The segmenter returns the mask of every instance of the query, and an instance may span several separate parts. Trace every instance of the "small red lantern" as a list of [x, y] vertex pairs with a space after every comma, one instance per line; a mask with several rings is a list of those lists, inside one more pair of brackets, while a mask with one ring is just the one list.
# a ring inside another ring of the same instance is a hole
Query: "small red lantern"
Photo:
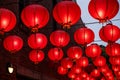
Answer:
[[120, 56], [114, 56], [116, 57], [111, 57], [109, 58], [109, 62], [113, 65], [120, 65]]
[[77, 66], [79, 65], [74, 65], [71, 69], [71, 71], [75, 73], [75, 74], [79, 74], [82, 70], [81, 67]]
[[3, 44], [5, 49], [11, 52], [12, 53], [14, 53], [18, 51], [22, 48], [23, 44], [23, 40], [18, 36], [14, 35], [9, 35], [11, 36], [6, 37], [4, 40]]
[[100, 55], [102, 51], [100, 47], [96, 44], [91, 44], [91, 45], [87, 47], [85, 51], [87, 56], [92, 58], [95, 57], [100, 56]]
[[62, 47], [66, 46], [69, 42], [70, 41], [70, 37], [68, 33], [62, 30], [58, 30], [53, 32], [52, 32], [50, 36], [50, 41], [53, 45], [58, 47]]
[[69, 69], [64, 68], [63, 66], [59, 66], [57, 72], [62, 75], [63, 75], [67, 74], [68, 70]]
[[106, 42], [114, 42], [118, 40], [120, 36], [119, 33], [120, 35], [120, 30], [117, 26], [110, 24], [105, 25], [107, 26], [102, 27], [99, 33], [101, 39]]
[[67, 69], [72, 67], [73, 65], [73, 63], [71, 59], [69, 58], [64, 58], [61, 60], [61, 64], [64, 68], [68, 68]]
[[79, 44], [85, 45], [91, 43], [94, 39], [94, 33], [91, 29], [84, 27], [77, 29], [75, 33], [74, 32], [74, 37], [75, 41]]
[[31, 34], [28, 39], [28, 43], [29, 47], [31, 47], [33, 49], [43, 49], [47, 44], [47, 39], [45, 35], [41, 33], [34, 33], [36, 34]]
[[82, 49], [81, 48], [77, 46], [72, 46], [74, 47], [70, 47], [67, 51], [67, 53], [68, 57], [74, 60], [75, 60], [79, 59], [82, 55]]
[[61, 48], [51, 48], [48, 52], [48, 56], [50, 60], [54, 61], [58, 61], [61, 60], [64, 54]]
[[85, 67], [89, 65], [88, 64], [89, 62], [87, 57], [81, 57], [80, 59], [76, 60], [76, 62], [77, 66], [81, 67]]
[[116, 72], [119, 71], [120, 71], [120, 65], [113, 65], [112, 68], [112, 70]]
[[82, 80], [82, 76], [79, 74], [77, 75], [76, 76], [73, 80]]
[[72, 79], [73, 79], [77, 76], [76, 75], [73, 71], [69, 71], [68, 73], [68, 77]]
[[7, 9], [1, 8], [0, 9], [0, 32], [1, 34], [5, 32], [7, 32], [11, 30], [15, 27], [16, 23], [16, 17], [13, 12]]
[[32, 50], [29, 54], [29, 59], [35, 63], [36, 64], [37, 64], [43, 60], [44, 58], [44, 52], [41, 50]]
[[40, 28], [44, 27], [47, 23], [49, 19], [49, 15], [48, 10], [44, 7], [40, 5], [35, 4], [31, 4], [33, 5], [30, 5], [24, 8], [21, 14], [21, 18], [23, 22], [27, 27], [32, 28], [33, 32], [35, 29], [35, 31]]
[[[89, 12], [92, 17], [100, 21], [100, 22], [104, 22], [112, 18], [118, 13], [119, 9], [119, 5], [118, 0], [101, 0], [103, 1], [99, 0], [91, 0], [88, 7]], [[115, 6], [110, 6], [113, 5]]]
[[70, 1], [62, 1], [60, 2], [54, 7], [53, 12], [53, 16], [54, 18], [57, 22], [65, 27], [69, 28], [70, 26], [75, 24], [80, 18], [81, 14], [81, 10], [78, 5], [74, 2]]
[[90, 74], [94, 77], [99, 77], [100, 75], [100, 71], [98, 69], [94, 69]]

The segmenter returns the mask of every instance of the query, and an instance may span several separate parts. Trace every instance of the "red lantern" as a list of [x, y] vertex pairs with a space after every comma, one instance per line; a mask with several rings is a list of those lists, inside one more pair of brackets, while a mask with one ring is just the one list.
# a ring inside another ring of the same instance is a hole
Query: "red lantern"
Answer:
[[82, 78], [80, 74], [76, 75], [76, 77], [72, 80], [82, 80]]
[[68, 73], [68, 77], [72, 79], [73, 79], [77, 76], [76, 75], [73, 71], [69, 71]]
[[[119, 5], [118, 0], [91, 0], [88, 7], [89, 12], [92, 17], [100, 21], [100, 22], [104, 22], [112, 18], [118, 13], [119, 9]], [[110, 6], [113, 5], [115, 6]]]
[[64, 1], [60, 2], [54, 7], [53, 12], [53, 16], [54, 18], [57, 22], [65, 27], [68, 27], [69, 29], [70, 26], [75, 24], [80, 18], [81, 14], [81, 10], [78, 5], [74, 2], [70, 1]]
[[118, 40], [120, 36], [119, 33], [120, 35], [120, 30], [117, 26], [110, 24], [105, 25], [107, 26], [102, 27], [99, 33], [101, 39], [106, 42], [114, 42]]
[[47, 44], [47, 39], [45, 35], [41, 33], [34, 33], [36, 34], [31, 34], [28, 39], [28, 43], [29, 47], [31, 47], [33, 49], [43, 49]]
[[44, 58], [44, 52], [41, 50], [32, 50], [29, 54], [29, 59], [35, 63], [36, 64], [37, 64], [43, 60]]
[[87, 57], [82, 57], [76, 61], [76, 64], [81, 67], [85, 67], [89, 65], [88, 64], [89, 62]]
[[18, 36], [14, 35], [9, 35], [11, 36], [6, 37], [4, 40], [3, 44], [5, 49], [11, 52], [12, 53], [14, 53], [18, 51], [22, 48], [23, 44], [23, 40]]
[[70, 58], [65, 58], [61, 60], [61, 65], [65, 68], [71, 68], [73, 65], [73, 63]]
[[119, 66], [117, 65], [113, 65], [112, 68], [112, 70], [116, 72], [119, 71], [120, 71], [120, 64]]
[[48, 56], [50, 60], [57, 61], [61, 60], [64, 54], [62, 50], [63, 49], [57, 48], [51, 48], [48, 52]]
[[53, 45], [58, 47], [62, 47], [66, 46], [69, 42], [70, 41], [70, 37], [68, 33], [62, 30], [58, 30], [53, 32], [52, 32], [50, 36], [50, 41]]
[[87, 56], [92, 58], [95, 57], [100, 56], [101, 52], [102, 52], [100, 47], [96, 44], [91, 44], [91, 45], [87, 47], [85, 51]]
[[79, 65], [74, 65], [71, 69], [71, 71], [77, 74], [78, 74], [82, 71], [81, 67], [77, 66]]
[[114, 57], [110, 57], [109, 60], [112, 65], [120, 65], [120, 56], [116, 56]]
[[16, 17], [13, 12], [7, 9], [1, 8], [0, 9], [0, 32], [1, 34], [5, 32], [7, 32], [11, 30], [15, 27], [16, 23]]
[[85, 45], [91, 43], [94, 39], [94, 33], [91, 29], [84, 27], [77, 29], [75, 33], [74, 32], [74, 37], [75, 41], [79, 44]]
[[33, 29], [33, 31], [43, 27], [46, 25], [49, 19], [49, 14], [46, 8], [40, 5], [34, 4], [32, 5], [30, 5], [24, 8], [21, 14], [21, 18], [24, 24], [28, 27]]
[[120, 56], [120, 44], [116, 43], [112, 43], [114, 44], [108, 44], [105, 49], [106, 53], [110, 56]]
[[82, 49], [81, 48], [77, 46], [72, 46], [74, 47], [70, 47], [67, 51], [67, 54], [69, 58], [77, 60], [75, 59], [79, 59], [82, 55]]
[[62, 75], [68, 74], [66, 73], [69, 71], [62, 66], [59, 66], [57, 72]]
[[100, 71], [98, 69], [94, 69], [90, 74], [94, 77], [99, 77], [100, 75]]

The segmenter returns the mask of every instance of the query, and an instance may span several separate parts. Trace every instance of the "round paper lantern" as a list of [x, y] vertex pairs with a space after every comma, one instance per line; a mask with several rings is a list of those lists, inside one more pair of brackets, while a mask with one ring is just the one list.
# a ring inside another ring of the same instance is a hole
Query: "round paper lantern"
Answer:
[[94, 69], [90, 74], [94, 77], [99, 77], [100, 75], [100, 71], [98, 69]]
[[8, 36], [4, 39], [3, 44], [5, 49], [12, 53], [14, 53], [18, 51], [22, 48], [23, 44], [23, 40], [18, 36], [14, 35], [9, 35], [11, 36]]
[[120, 64], [119, 66], [117, 65], [113, 65], [112, 68], [112, 70], [116, 72], [119, 71], [120, 71]]
[[50, 60], [54, 61], [58, 61], [61, 60], [64, 54], [61, 48], [51, 48], [48, 52], [48, 56]]
[[36, 4], [31, 4], [33, 5], [28, 5], [28, 6], [24, 8], [21, 14], [21, 18], [23, 22], [27, 27], [32, 28], [33, 31], [43, 27], [47, 24], [49, 19], [49, 15], [48, 10], [44, 7], [40, 5]]
[[77, 66], [79, 65], [74, 65], [71, 69], [71, 71], [75, 73], [75, 74], [79, 74], [82, 70], [81, 67]]
[[109, 58], [109, 62], [113, 65], [120, 65], [120, 56], [114, 56], [116, 57], [111, 57]]
[[80, 18], [81, 14], [81, 10], [77, 4], [75, 2], [71, 1], [62, 1], [60, 2], [54, 7], [53, 12], [53, 16], [54, 18], [57, 22], [65, 27], [68, 27], [69, 29], [70, 26], [75, 24]]
[[96, 44], [92, 44], [88, 46], [87, 47], [85, 51], [87, 56], [92, 58], [95, 57], [100, 56], [100, 55], [102, 51], [100, 47], [101, 46], [99, 46]]
[[85, 45], [91, 43], [94, 39], [94, 33], [91, 29], [84, 27], [77, 29], [74, 34], [74, 40], [79, 44]]
[[81, 48], [77, 46], [72, 46], [74, 47], [70, 47], [67, 51], [67, 56], [72, 59], [75, 60], [79, 59], [82, 55], [82, 49]]
[[29, 54], [29, 59], [36, 64], [37, 64], [43, 60], [44, 58], [44, 52], [41, 50], [32, 50]]
[[[119, 10], [119, 5], [118, 0], [90, 0], [90, 2], [88, 6], [88, 9], [91, 16], [96, 19], [100, 21], [100, 22], [104, 22], [108, 20], [113, 18], [118, 12]], [[113, 5], [115, 6], [110, 6]]]
[[88, 64], [89, 62], [87, 57], [81, 57], [80, 59], [76, 60], [76, 64], [80, 67], [84, 67], [88, 66]]
[[69, 71], [68, 73], [68, 77], [72, 79], [73, 79], [77, 76], [76, 75], [73, 71]]
[[58, 30], [53, 32], [52, 32], [50, 36], [50, 41], [53, 45], [58, 47], [62, 47], [66, 46], [69, 42], [70, 41], [70, 37], [68, 33], [62, 30]]
[[0, 8], [0, 33], [3, 34], [5, 32], [7, 32], [11, 30], [15, 27], [16, 23], [16, 17], [13, 12], [9, 10], [4, 8]]
[[99, 33], [101, 39], [106, 42], [114, 42], [118, 40], [120, 36], [119, 33], [120, 35], [120, 31], [119, 27], [116, 26], [112, 24], [107, 24], [106, 26], [102, 27]]
[[64, 75], [67, 74], [68, 70], [69, 69], [65, 69], [63, 66], [59, 66], [57, 70], [57, 71], [60, 75]]
[[64, 58], [61, 60], [61, 64], [64, 68], [68, 68], [67, 69], [72, 67], [73, 65], [73, 63], [70, 58]]
[[82, 80], [82, 78], [80, 74], [78, 74], [78, 76], [77, 74], [73, 80]]
[[28, 39], [28, 43], [29, 47], [31, 47], [33, 49], [44, 49], [42, 48], [46, 47], [47, 43], [47, 39], [45, 35], [41, 33], [34, 33], [36, 34], [31, 34]]
[[116, 43], [111, 43], [113, 44], [108, 44], [105, 49], [106, 53], [110, 56], [120, 56], [120, 44]]

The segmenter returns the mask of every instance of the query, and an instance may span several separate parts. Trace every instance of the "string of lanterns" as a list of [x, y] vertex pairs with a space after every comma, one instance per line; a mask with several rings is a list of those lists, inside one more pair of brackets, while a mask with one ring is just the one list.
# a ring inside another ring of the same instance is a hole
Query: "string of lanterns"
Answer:
[[[48, 55], [49, 59], [56, 62], [57, 61], [61, 60], [60, 63], [61, 64], [58, 68], [58, 73], [62, 75], [66, 75], [73, 80], [84, 80], [82, 79], [89, 80], [94, 80], [98, 79], [103, 80], [114, 80], [114, 78], [120, 79], [120, 44], [116, 43], [116, 42], [120, 37], [120, 30], [117, 26], [112, 24], [113, 23], [108, 23], [100, 29], [99, 34], [100, 37], [103, 41], [108, 43], [108, 44], [105, 48], [106, 53], [109, 57], [109, 61], [111, 64], [113, 69], [111, 70], [107, 64], [106, 58], [102, 55], [102, 51], [100, 46], [99, 45], [94, 43], [89, 45], [88, 44], [94, 41], [95, 36], [93, 31], [85, 26], [82, 27], [76, 30], [74, 34], [74, 39], [76, 43], [82, 46], [84, 50], [79, 46], [71, 46], [67, 51], [67, 56], [69, 57], [63, 58], [64, 52], [63, 54], [62, 48], [69, 44], [70, 38], [69, 34], [63, 30], [57, 30], [51, 33], [50, 36], [50, 43], [56, 47], [52, 48], [48, 51]], [[41, 50], [46, 47], [48, 41], [46, 36], [42, 33], [38, 33], [38, 29], [45, 27], [49, 20], [49, 14], [46, 8], [40, 5], [36, 4], [32, 4], [24, 8], [21, 14], [21, 18], [26, 27], [30, 28], [33, 33], [28, 38], [28, 43], [29, 47], [33, 49], [29, 54], [29, 56], [30, 60], [37, 64], [43, 60], [44, 58], [44, 52]], [[56, 5], [53, 10], [53, 16], [57, 23], [64, 27], [65, 28], [69, 28], [73, 25], [77, 23], [80, 18], [81, 14], [81, 10], [79, 6], [77, 4], [70, 0], [66, 0], [62, 1], [57, 4]], [[117, 0], [91, 0], [88, 6], [88, 9], [91, 16], [96, 19], [102, 24], [107, 22], [111, 19], [118, 13], [119, 9], [119, 4]], [[2, 8], [0, 8], [0, 33], [2, 34], [9, 31], [13, 29], [16, 23], [16, 18], [14, 14], [10, 10]], [[4, 48], [10, 52], [15, 53], [21, 49], [23, 45], [23, 41], [19, 36], [15, 35], [11, 35], [11, 36], [6, 37], [3, 42]], [[92, 64], [89, 63], [89, 57], [92, 61]], [[115, 74], [113, 74], [112, 70], [113, 70]], [[90, 68], [88, 71], [88, 67]], [[113, 5], [115, 6], [110, 6]]]

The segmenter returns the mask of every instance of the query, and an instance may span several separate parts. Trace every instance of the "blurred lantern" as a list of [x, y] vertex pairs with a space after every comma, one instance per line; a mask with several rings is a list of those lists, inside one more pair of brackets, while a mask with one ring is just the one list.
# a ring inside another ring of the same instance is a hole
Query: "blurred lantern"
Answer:
[[84, 71], [83, 71], [80, 73], [82, 78], [83, 78], [83, 80], [88, 77], [88, 73], [87, 73]]
[[73, 63], [71, 59], [69, 58], [63, 58], [61, 61], [61, 65], [65, 68], [71, 68], [73, 65]]
[[106, 42], [114, 42], [118, 40], [120, 36], [119, 33], [120, 35], [120, 31], [119, 27], [116, 26], [111, 24], [107, 24], [106, 26], [102, 27], [99, 33], [101, 40], [105, 41]]
[[79, 59], [82, 55], [82, 49], [81, 48], [77, 46], [72, 46], [74, 47], [70, 47], [67, 51], [67, 56], [72, 59], [75, 60]]
[[72, 80], [83, 80], [80, 74], [76, 75], [74, 79]]
[[44, 49], [42, 48], [46, 47], [47, 43], [47, 39], [45, 35], [41, 33], [34, 33], [36, 34], [31, 34], [28, 39], [28, 43], [29, 47], [31, 47], [33, 49]]
[[72, 79], [73, 79], [77, 76], [76, 75], [73, 71], [69, 71], [68, 73], [68, 77]]
[[60, 24], [64, 26], [62, 27], [65, 27], [69, 28], [70, 26], [76, 24], [74, 23], [78, 23], [77, 22], [80, 18], [81, 14], [81, 10], [78, 5], [74, 2], [70, 1], [62, 1], [60, 2], [54, 7], [53, 12], [53, 16], [56, 21]]
[[100, 66], [100, 67], [105, 65], [106, 63], [106, 59], [102, 56], [98, 56], [98, 58], [97, 56], [93, 62], [95, 66]]
[[11, 30], [15, 27], [16, 23], [16, 17], [13, 12], [9, 10], [4, 8], [0, 8], [0, 34], [4, 34], [4, 32], [7, 32]]
[[120, 65], [112, 65], [112, 70], [115, 71], [115, 72], [120, 71]]
[[[100, 22], [104, 22], [108, 20], [109, 20], [115, 16], [116, 16], [117, 12], [118, 14], [119, 9], [119, 5], [118, 0], [91, 0], [88, 7], [89, 12], [92, 17], [100, 21]], [[115, 6], [110, 6], [113, 5]]]
[[120, 56], [116, 56], [114, 57], [110, 57], [109, 60], [112, 65], [120, 65]]
[[88, 66], [89, 62], [87, 57], [81, 57], [80, 59], [76, 60], [76, 62], [77, 66], [81, 67], [85, 67]]
[[70, 41], [70, 37], [68, 33], [62, 30], [58, 30], [53, 32], [52, 32], [50, 36], [50, 41], [53, 45], [58, 47], [62, 47], [66, 46], [69, 42]]
[[9, 35], [11, 36], [6, 37], [4, 40], [3, 44], [5, 49], [12, 53], [14, 53], [18, 51], [22, 48], [23, 44], [23, 40], [18, 36], [14, 35]]
[[80, 67], [77, 65], [73, 65], [73, 68], [72, 66], [71, 71], [75, 73], [75, 74], [79, 74], [82, 70], [81, 67]]
[[99, 67], [99, 71], [103, 73], [106, 73], [109, 69], [108, 65], [106, 63], [106, 65]]
[[90, 43], [94, 40], [94, 33], [91, 29], [84, 27], [77, 29], [75, 33], [74, 32], [74, 37], [75, 41], [79, 44], [86, 45]]
[[106, 53], [110, 56], [120, 56], [120, 44], [116, 43], [111, 43], [113, 44], [108, 44], [105, 49]]
[[29, 54], [29, 59], [36, 64], [37, 64], [43, 60], [44, 58], [44, 52], [41, 50], [32, 50]]
[[34, 4], [32, 5], [30, 5], [24, 8], [21, 14], [21, 18], [23, 22], [27, 27], [31, 28], [33, 32], [37, 31], [38, 29], [44, 27], [47, 23], [49, 19], [49, 14], [46, 8], [40, 5]]
[[62, 75], [63, 75], [67, 74], [68, 70], [69, 69], [64, 68], [63, 66], [59, 66], [57, 72]]
[[95, 77], [99, 77], [100, 75], [100, 71], [97, 69], [95, 69], [91, 72], [91, 76]]
[[64, 54], [62, 50], [63, 49], [57, 48], [51, 48], [48, 52], [48, 56], [50, 60], [54, 61], [58, 61], [61, 60]]
[[96, 44], [91, 44], [91, 45], [87, 47], [85, 51], [87, 56], [92, 58], [95, 57], [100, 56], [100, 55], [102, 51], [100, 47]]

